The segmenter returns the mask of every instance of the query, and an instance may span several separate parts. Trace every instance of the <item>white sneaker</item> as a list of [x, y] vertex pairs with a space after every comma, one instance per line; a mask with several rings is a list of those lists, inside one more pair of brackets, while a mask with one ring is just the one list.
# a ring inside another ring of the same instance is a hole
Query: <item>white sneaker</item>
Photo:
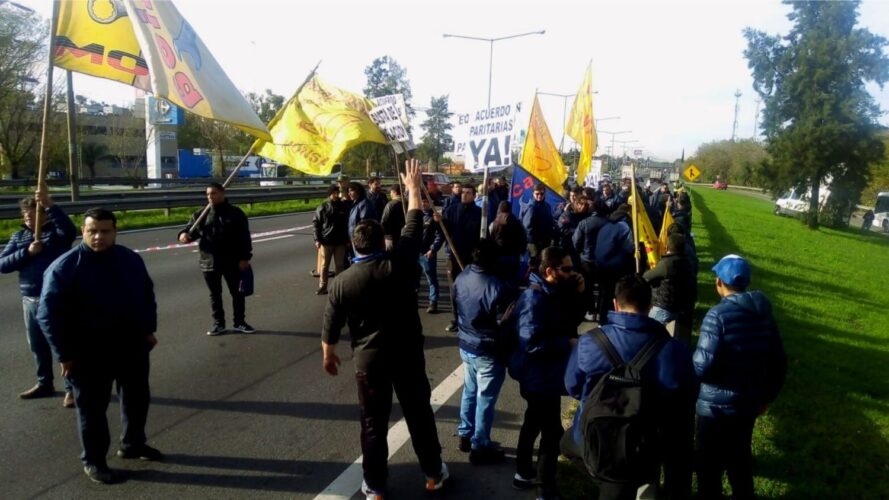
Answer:
[[361, 491], [365, 496], [366, 500], [383, 500], [384, 496], [382, 492], [370, 488], [364, 480], [361, 487]]
[[446, 464], [442, 461], [441, 467], [441, 471], [439, 477], [426, 477], [426, 483], [425, 488], [427, 492], [430, 492], [439, 490], [443, 487], [445, 482], [449, 477], [449, 472]]

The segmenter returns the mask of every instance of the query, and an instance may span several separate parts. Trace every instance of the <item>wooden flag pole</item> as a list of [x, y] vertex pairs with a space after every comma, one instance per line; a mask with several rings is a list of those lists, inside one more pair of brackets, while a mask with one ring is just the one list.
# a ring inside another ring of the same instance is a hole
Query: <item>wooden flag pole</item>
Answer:
[[637, 274], [641, 272], [639, 245], [638, 230], [638, 206], [640, 202], [636, 183], [635, 168], [635, 164], [631, 164], [631, 180], [633, 201], [632, 208], [632, 220], [634, 254]]
[[41, 237], [42, 227], [45, 217], [44, 208], [40, 202], [40, 193], [47, 193], [46, 176], [48, 157], [48, 133], [52, 103], [53, 75], [54, 63], [55, 33], [59, 13], [60, 1], [54, 0], [49, 29], [49, 38], [47, 59], [48, 61], [44, 108], [42, 120], [41, 143], [40, 149], [36, 195], [39, 204], [35, 213], [33, 232], [35, 241], [39, 241]]

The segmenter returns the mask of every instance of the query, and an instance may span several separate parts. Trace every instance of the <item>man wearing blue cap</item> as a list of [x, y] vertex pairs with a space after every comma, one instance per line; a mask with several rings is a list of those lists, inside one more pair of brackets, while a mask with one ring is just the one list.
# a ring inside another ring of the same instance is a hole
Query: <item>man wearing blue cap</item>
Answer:
[[696, 373], [702, 382], [696, 405], [696, 444], [699, 498], [721, 498], [722, 474], [727, 471], [734, 499], [753, 499], [752, 458], [751, 441], [755, 420], [777, 396], [783, 384], [786, 370], [786, 357], [768, 299], [761, 291], [747, 291], [751, 277], [749, 262], [737, 255], [726, 255], [712, 268], [716, 275], [716, 291], [723, 299], [705, 315], [701, 328], [699, 340], [693, 359]]

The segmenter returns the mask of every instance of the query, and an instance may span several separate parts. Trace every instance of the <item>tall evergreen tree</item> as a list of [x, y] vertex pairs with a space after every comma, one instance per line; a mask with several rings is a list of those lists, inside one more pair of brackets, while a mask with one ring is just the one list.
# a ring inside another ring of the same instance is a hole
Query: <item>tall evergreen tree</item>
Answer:
[[875, 82], [882, 86], [889, 78], [889, 60], [884, 52], [888, 40], [857, 26], [859, 1], [827, 2], [783, 0], [793, 8], [788, 18], [795, 24], [787, 36], [773, 36], [751, 28], [744, 31], [748, 44], [745, 54], [754, 79], [754, 88], [765, 104], [762, 123], [771, 157], [765, 176], [774, 192], [792, 187], [811, 187], [811, 202], [806, 218], [809, 227], [818, 228], [819, 194], [821, 183], [831, 180], [831, 199], [841, 208], [858, 199], [867, 179], [869, 165], [883, 158], [883, 145], [878, 137], [880, 108], [864, 87], [867, 82]]
[[454, 114], [449, 111], [449, 95], [444, 95], [440, 97], [432, 97], [430, 103], [430, 108], [426, 111], [427, 119], [421, 124], [426, 132], [422, 141], [423, 148], [436, 167], [440, 164], [440, 160], [444, 153], [453, 150], [453, 139], [449, 131], [453, 128], [449, 118]]

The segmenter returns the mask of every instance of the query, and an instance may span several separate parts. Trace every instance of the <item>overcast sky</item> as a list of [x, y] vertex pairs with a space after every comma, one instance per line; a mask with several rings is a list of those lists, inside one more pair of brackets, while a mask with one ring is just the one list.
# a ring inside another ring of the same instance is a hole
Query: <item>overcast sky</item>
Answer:
[[[178, 0], [174, 2], [240, 90], [261, 92], [267, 88], [288, 98], [320, 59], [319, 75], [328, 83], [359, 93], [365, 85], [364, 69], [376, 57], [392, 55], [407, 71], [417, 108], [428, 106], [430, 97], [448, 94], [453, 112], [469, 112], [484, 108], [487, 102], [489, 43], [442, 37], [444, 33], [493, 38], [546, 29], [546, 33], [494, 43], [492, 105], [524, 101], [529, 107], [535, 91], [573, 95], [580, 85], [588, 61], [593, 60], [596, 118], [621, 117], [599, 122], [599, 153], [606, 151], [613, 137], [605, 132], [631, 131], [615, 136], [615, 152], [643, 147], [645, 155], [668, 161], [679, 157], [683, 149], [690, 156], [701, 143], [731, 138], [736, 90], [741, 90], [738, 137], [753, 136], [756, 106], [751, 77], [743, 52], [746, 44], [741, 31], [748, 26], [783, 35], [791, 27], [786, 15], [791, 9], [777, 1], [614, 1], [596, 2], [536, 1], [346, 1], [300, 2], [285, 0]], [[75, 93], [121, 105], [133, 101], [133, 89], [121, 84], [79, 75], [75, 76]], [[889, 38], [889, 0], [869, 0], [860, 7], [860, 25]], [[557, 145], [562, 135], [564, 99], [541, 95], [541, 105]], [[50, 0], [16, 0], [47, 16]], [[889, 89], [870, 88], [883, 110], [889, 110]], [[889, 115], [884, 114], [880, 122], [889, 125]]]

